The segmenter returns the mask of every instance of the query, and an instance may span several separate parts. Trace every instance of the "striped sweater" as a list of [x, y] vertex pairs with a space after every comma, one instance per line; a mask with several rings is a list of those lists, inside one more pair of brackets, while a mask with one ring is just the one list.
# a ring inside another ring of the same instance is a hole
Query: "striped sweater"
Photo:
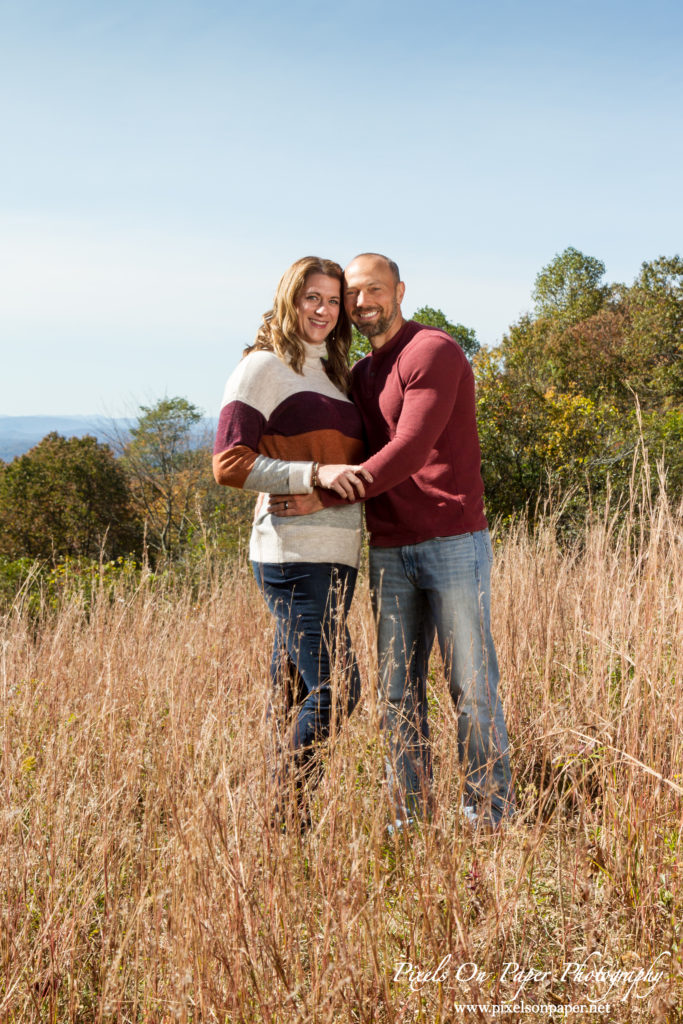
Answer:
[[322, 361], [326, 353], [324, 346], [305, 343], [306, 355], [302, 374], [297, 373], [273, 352], [255, 351], [246, 355], [226, 383], [214, 448], [213, 469], [217, 483], [259, 492], [250, 544], [250, 558], [258, 563], [327, 562], [358, 566], [360, 553], [361, 504], [341, 505], [304, 516], [280, 518], [267, 514], [268, 494], [311, 493], [313, 463], [359, 463], [364, 456], [363, 430], [360, 416], [352, 401], [335, 386], [326, 374]]

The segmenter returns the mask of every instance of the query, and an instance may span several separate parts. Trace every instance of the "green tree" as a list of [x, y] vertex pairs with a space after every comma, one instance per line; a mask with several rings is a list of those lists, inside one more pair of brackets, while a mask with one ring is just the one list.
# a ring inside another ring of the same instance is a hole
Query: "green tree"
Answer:
[[566, 514], [582, 514], [589, 496], [599, 499], [606, 491], [608, 477], [625, 482], [631, 467], [634, 444], [624, 433], [625, 421], [618, 409], [603, 396], [595, 398], [575, 390], [541, 389], [520, 374], [507, 372], [500, 353], [482, 350], [475, 360], [477, 387], [477, 410], [487, 508], [490, 516], [507, 518], [524, 511], [534, 514], [537, 504], [551, 491], [561, 494], [576, 490]]
[[660, 459], [667, 475], [669, 494], [676, 500], [683, 490], [681, 457], [683, 413], [683, 262], [677, 257], [644, 263], [633, 286], [601, 284], [604, 265], [573, 250], [564, 250], [537, 278], [537, 312], [513, 324], [496, 349], [475, 359], [483, 466], [489, 510], [504, 515], [534, 505], [550, 482], [561, 489], [578, 488], [573, 511], [581, 511], [581, 503], [604, 492], [609, 478], [614, 493], [628, 489], [633, 457], [643, 441], [653, 461]]
[[110, 559], [139, 550], [141, 534], [124, 471], [110, 448], [90, 436], [67, 438], [51, 432], [30, 451], [7, 464], [0, 464], [0, 554], [11, 559], [23, 557], [51, 559], [66, 556], [104, 557]]
[[573, 323], [597, 312], [609, 296], [609, 288], [601, 282], [606, 268], [602, 261], [586, 255], [572, 247], [568, 247], [537, 274], [533, 294], [537, 316], [555, 318], [567, 324]]
[[449, 321], [440, 309], [435, 309], [429, 306], [422, 306], [414, 313], [412, 319], [424, 325], [434, 327], [446, 332], [457, 341], [466, 354], [467, 358], [471, 361], [480, 348], [475, 331], [460, 324], [455, 324]]
[[364, 336], [355, 326], [352, 326], [352, 341], [349, 353], [349, 364], [353, 365], [371, 351], [371, 347], [369, 339]]
[[638, 394], [642, 407], [657, 407], [683, 401], [683, 258], [675, 256], [671, 258], [660, 257], [652, 262], [643, 263], [638, 277], [631, 288], [624, 292], [623, 303], [628, 312], [629, 322], [625, 343], [631, 362], [629, 369], [631, 386]]
[[130, 440], [123, 446], [122, 461], [130, 481], [133, 497], [140, 516], [145, 522], [147, 542], [153, 550], [166, 557], [174, 555], [183, 544], [196, 523], [198, 491], [202, 479], [206, 477], [207, 452], [199, 444], [196, 429], [202, 418], [201, 410], [182, 397], [162, 398], [151, 406], [141, 406], [137, 424], [130, 431]]
[[482, 475], [484, 480], [487, 512], [490, 518], [502, 517], [507, 518], [533, 504], [543, 485], [544, 467], [535, 446], [535, 440], [545, 434], [546, 417], [542, 392], [537, 391], [531, 382], [517, 374], [506, 372], [501, 349], [490, 351], [482, 348], [473, 362], [476, 382], [477, 416], [482, 457]]

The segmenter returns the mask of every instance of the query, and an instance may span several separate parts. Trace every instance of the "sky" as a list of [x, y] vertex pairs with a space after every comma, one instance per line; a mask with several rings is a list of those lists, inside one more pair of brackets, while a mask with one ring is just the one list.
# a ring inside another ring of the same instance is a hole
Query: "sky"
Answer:
[[632, 282], [643, 261], [683, 251], [683, 5], [679, 1], [496, 0], [354, 0], [233, 3], [229, 0], [81, 2], [0, 0], [0, 415], [125, 415], [164, 396], [183, 395], [209, 415], [217, 415], [225, 380], [254, 335], [282, 273], [299, 256], [314, 254], [346, 263], [359, 251], [382, 251], [398, 262], [406, 285], [405, 314], [427, 303], [474, 330], [482, 344], [495, 345], [512, 322], [532, 307], [531, 294], [537, 272], [569, 245], [605, 261], [607, 280]]

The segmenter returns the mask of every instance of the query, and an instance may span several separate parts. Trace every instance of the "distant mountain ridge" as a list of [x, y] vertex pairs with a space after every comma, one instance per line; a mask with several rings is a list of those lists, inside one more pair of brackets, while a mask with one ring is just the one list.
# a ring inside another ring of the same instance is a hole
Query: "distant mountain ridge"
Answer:
[[122, 426], [126, 429], [126, 420], [107, 420], [100, 416], [53, 416], [35, 415], [33, 416], [0, 416], [0, 459], [7, 461], [25, 453], [37, 444], [49, 433], [53, 431], [67, 437], [80, 437], [90, 434], [105, 442], [109, 439], [116, 428]]
[[[87, 435], [95, 436], [99, 442], [111, 444], [114, 437], [124, 438], [130, 428], [136, 421], [129, 418], [109, 418], [92, 414], [76, 416], [0, 416], [0, 460], [7, 462], [27, 452], [38, 443], [49, 433], [54, 431], [65, 437], [81, 437]], [[207, 420], [198, 425], [197, 436], [201, 432], [203, 436], [207, 428], [215, 424], [215, 420]]]

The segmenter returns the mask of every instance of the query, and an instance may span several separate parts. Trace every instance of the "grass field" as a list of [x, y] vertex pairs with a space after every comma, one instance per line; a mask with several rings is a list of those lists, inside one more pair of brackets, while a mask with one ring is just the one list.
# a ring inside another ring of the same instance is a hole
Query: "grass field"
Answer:
[[[610, 1006], [566, 1019], [624, 1022], [683, 1020], [683, 799], [683, 521], [661, 502], [615, 521], [599, 515], [573, 545], [560, 546], [550, 518], [533, 535], [521, 527], [495, 538], [494, 624], [520, 813], [513, 825], [495, 836], [474, 835], [458, 813], [462, 780], [455, 758], [455, 718], [437, 660], [433, 666], [430, 700], [435, 762], [435, 817], [407, 840], [389, 840], [374, 689], [373, 634], [366, 583], [360, 585], [351, 624], [363, 676], [363, 704], [335, 741], [313, 808], [313, 829], [309, 835], [283, 834], [268, 825], [265, 714], [272, 625], [247, 569], [210, 565], [198, 584], [146, 579], [97, 592], [87, 608], [76, 592], [38, 619], [17, 602], [4, 623], [0, 682], [2, 734], [0, 1022], [28, 1022], [383, 1022], [560, 1019], [563, 1004]], [[599, 968], [633, 973], [610, 980], [589, 976]], [[457, 1002], [491, 1007], [458, 1011]]]

